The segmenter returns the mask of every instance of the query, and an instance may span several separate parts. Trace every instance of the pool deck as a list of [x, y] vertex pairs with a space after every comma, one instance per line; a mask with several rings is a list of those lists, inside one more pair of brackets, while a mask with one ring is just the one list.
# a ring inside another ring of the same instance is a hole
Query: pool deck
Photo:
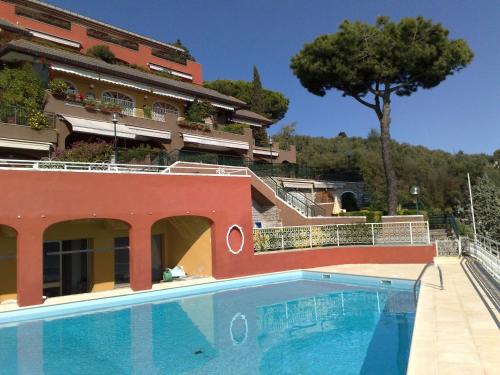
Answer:
[[[500, 367], [500, 332], [496, 322], [500, 321], [500, 314], [493, 308], [488, 309], [487, 305], [480, 296], [482, 292], [473, 279], [457, 259], [438, 260], [444, 277], [444, 290], [440, 290], [437, 269], [429, 268], [423, 277], [418, 303], [408, 371], [409, 375], [497, 374]], [[394, 278], [416, 279], [423, 268], [423, 264], [358, 264], [322, 267], [311, 270]], [[50, 298], [43, 305], [52, 305], [138, 293], [126, 287], [108, 291]], [[217, 280], [210, 277], [205, 277], [167, 283], [155, 284], [152, 290], [157, 290], [209, 283]], [[0, 313], [19, 309], [15, 303], [5, 303], [0, 305]]]
[[[440, 290], [437, 270], [429, 268], [424, 275], [419, 297], [408, 370], [408, 375], [499, 374], [500, 364], [500, 332], [495, 321], [500, 319], [498, 312], [494, 309], [490, 313], [475, 288], [475, 283], [468, 275], [458, 260], [438, 260], [443, 273], [444, 283], [444, 290]], [[323, 271], [336, 272], [388, 277], [416, 279], [424, 265], [388, 265], [368, 264], [366, 265], [344, 265], [318, 268]]]

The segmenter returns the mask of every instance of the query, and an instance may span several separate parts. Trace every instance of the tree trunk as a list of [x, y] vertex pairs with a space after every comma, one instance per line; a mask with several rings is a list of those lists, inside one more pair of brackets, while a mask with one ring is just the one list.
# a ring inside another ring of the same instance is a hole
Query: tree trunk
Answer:
[[379, 118], [381, 133], [380, 135], [381, 143], [382, 156], [386, 181], [388, 200], [388, 215], [396, 215], [397, 199], [397, 182], [395, 173], [392, 164], [390, 153], [390, 121], [391, 123], [390, 114], [390, 98], [384, 98], [381, 117], [380, 115]]

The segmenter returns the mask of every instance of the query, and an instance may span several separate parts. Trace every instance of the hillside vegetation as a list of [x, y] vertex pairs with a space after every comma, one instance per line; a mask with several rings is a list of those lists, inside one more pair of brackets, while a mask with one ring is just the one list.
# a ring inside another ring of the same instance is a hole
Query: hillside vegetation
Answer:
[[[401, 207], [414, 208], [414, 200], [409, 194], [409, 187], [417, 184], [420, 188], [419, 204], [427, 210], [453, 211], [457, 213], [463, 212], [468, 205], [467, 184], [467, 171], [471, 174], [473, 184], [486, 173], [497, 188], [500, 195], [500, 150], [495, 151], [494, 155], [478, 154], [471, 155], [460, 152], [454, 154], [439, 150], [431, 150], [422, 146], [416, 146], [392, 141], [391, 148], [395, 170], [398, 181], [398, 202]], [[359, 172], [368, 186], [371, 194], [371, 210], [386, 210], [386, 190], [380, 148], [380, 139], [377, 131], [372, 130], [367, 138], [355, 137], [348, 137], [342, 132], [335, 138], [314, 137], [295, 134], [294, 124], [284, 126], [274, 138], [280, 143], [297, 145], [297, 163], [321, 168], [339, 170], [353, 170]]]

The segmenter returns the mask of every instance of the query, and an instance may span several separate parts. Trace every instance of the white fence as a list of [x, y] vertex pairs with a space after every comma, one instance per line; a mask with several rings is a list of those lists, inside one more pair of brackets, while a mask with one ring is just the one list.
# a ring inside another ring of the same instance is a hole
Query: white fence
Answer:
[[496, 241], [480, 235], [477, 235], [476, 241], [471, 240], [469, 244], [469, 249], [468, 251], [471, 256], [477, 259], [490, 274], [495, 280], [500, 281], [500, 243]]
[[199, 165], [193, 164], [187, 165], [183, 165], [177, 162], [170, 166], [148, 165], [120, 164], [100, 162], [93, 163], [81, 162], [53, 161], [50, 160], [44, 161], [22, 160], [8, 159], [0, 159], [0, 170], [36, 170], [34, 171], [69, 172], [118, 173], [177, 174], [208, 175], [229, 176], [247, 176], [249, 171], [245, 168], [229, 167], [222, 167], [218, 165]]
[[428, 226], [428, 222], [402, 222], [400, 223], [379, 223], [357, 224], [342, 224], [262, 228], [253, 229], [254, 241], [254, 250], [257, 252], [279, 250], [356, 245], [377, 245], [381, 244], [396, 245], [429, 244], [430, 240]]

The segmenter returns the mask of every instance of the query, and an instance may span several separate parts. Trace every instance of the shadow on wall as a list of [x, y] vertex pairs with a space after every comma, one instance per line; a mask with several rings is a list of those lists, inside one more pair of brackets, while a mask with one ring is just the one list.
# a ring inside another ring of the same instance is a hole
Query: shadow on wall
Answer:
[[212, 222], [207, 218], [195, 216], [179, 216], [164, 219], [157, 221], [152, 227], [152, 261], [153, 273], [161, 272], [165, 268], [172, 268], [178, 265], [183, 267], [188, 276], [212, 276], [212, 253], [211, 234]]

